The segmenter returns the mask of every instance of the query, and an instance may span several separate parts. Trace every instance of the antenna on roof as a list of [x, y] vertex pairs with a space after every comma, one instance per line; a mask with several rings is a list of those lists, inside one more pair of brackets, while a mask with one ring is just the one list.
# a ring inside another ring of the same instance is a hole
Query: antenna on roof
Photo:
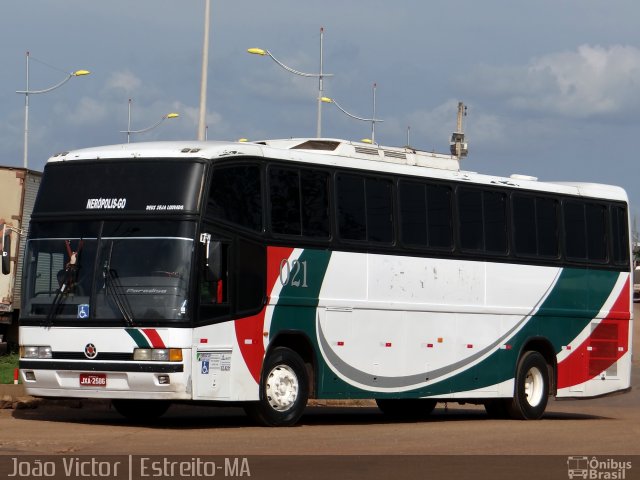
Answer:
[[460, 159], [466, 157], [468, 154], [468, 145], [465, 141], [465, 136], [463, 130], [463, 117], [467, 115], [467, 108], [463, 102], [458, 102], [457, 121], [457, 130], [452, 134], [450, 142], [450, 151], [452, 155], [457, 157]]

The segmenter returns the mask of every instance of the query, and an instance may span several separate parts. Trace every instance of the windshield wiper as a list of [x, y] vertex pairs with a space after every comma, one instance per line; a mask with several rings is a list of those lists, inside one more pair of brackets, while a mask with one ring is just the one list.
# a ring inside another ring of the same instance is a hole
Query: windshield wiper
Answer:
[[108, 257], [103, 266], [103, 278], [105, 287], [108, 293], [110, 292], [113, 298], [113, 300], [128, 326], [132, 327], [135, 326], [134, 318], [127, 300], [125, 296], [121, 292], [122, 286], [116, 271], [110, 268], [113, 248], [113, 240], [110, 244]]
[[126, 298], [120, 291], [122, 287], [116, 271], [108, 267], [106, 263], [103, 270], [103, 278], [107, 292], [111, 293], [113, 300], [128, 326], [132, 327], [135, 326], [134, 318]]
[[63, 304], [63, 300], [65, 299], [66, 295], [67, 284], [67, 280], [69, 273], [68, 266], [64, 274], [64, 279], [62, 283], [58, 289], [57, 289], [49, 310], [46, 321], [46, 326], [51, 326], [55, 317], [60, 309], [59, 307]]

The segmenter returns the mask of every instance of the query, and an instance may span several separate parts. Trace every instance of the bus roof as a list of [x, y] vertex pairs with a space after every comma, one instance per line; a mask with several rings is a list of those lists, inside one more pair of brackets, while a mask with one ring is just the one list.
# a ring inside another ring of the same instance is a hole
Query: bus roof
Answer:
[[517, 174], [506, 177], [494, 176], [461, 170], [459, 158], [452, 155], [421, 151], [411, 147], [390, 147], [330, 138], [292, 138], [246, 142], [200, 141], [193, 140], [131, 143], [94, 147], [59, 153], [49, 158], [48, 163], [72, 161], [129, 158], [133, 159], [158, 158], [212, 159], [233, 157], [256, 156], [291, 161], [369, 170], [381, 173], [400, 174], [464, 181], [470, 183], [502, 185], [518, 189], [552, 192], [623, 201], [627, 202], [626, 192], [620, 187], [594, 183], [538, 181], [536, 177]]

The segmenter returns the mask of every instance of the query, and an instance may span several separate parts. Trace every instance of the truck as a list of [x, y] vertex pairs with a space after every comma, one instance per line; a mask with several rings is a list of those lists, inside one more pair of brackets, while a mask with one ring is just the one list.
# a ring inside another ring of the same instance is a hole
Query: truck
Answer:
[[0, 166], [0, 241], [2, 256], [2, 270], [0, 276], [0, 354], [6, 353], [12, 346], [18, 344], [18, 320], [21, 297], [21, 280], [23, 259], [31, 214], [43, 173], [33, 170], [8, 166]]

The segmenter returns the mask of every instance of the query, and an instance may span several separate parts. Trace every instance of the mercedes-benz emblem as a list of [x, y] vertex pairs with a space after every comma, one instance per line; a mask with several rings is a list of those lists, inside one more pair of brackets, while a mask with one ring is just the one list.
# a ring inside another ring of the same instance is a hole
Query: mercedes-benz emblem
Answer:
[[94, 344], [90, 343], [85, 346], [84, 351], [85, 356], [89, 359], [95, 359], [98, 353], [96, 348]]

